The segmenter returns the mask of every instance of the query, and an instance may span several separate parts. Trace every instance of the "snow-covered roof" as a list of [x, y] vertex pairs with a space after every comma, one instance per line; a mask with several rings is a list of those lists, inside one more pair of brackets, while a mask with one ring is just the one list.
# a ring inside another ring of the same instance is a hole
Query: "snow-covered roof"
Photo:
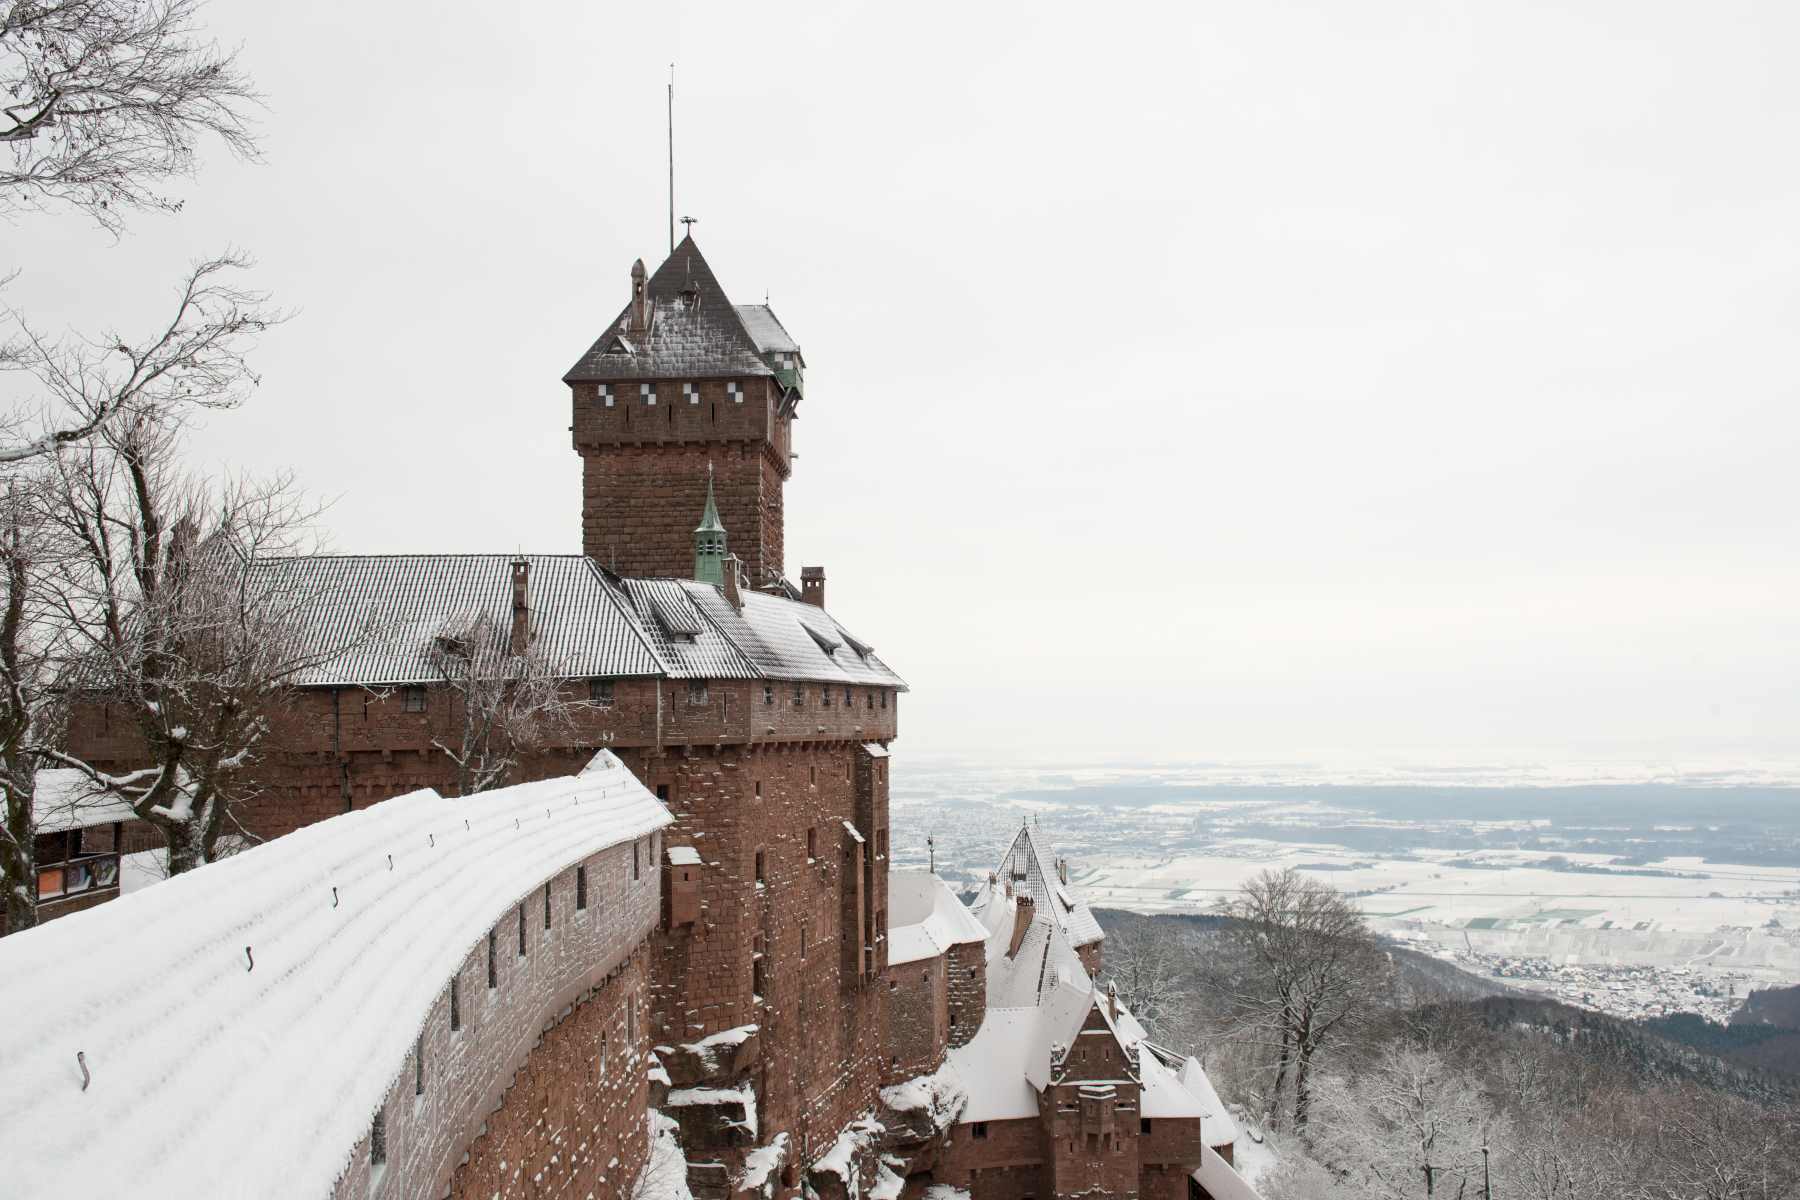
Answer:
[[743, 311], [733, 306], [691, 236], [684, 239], [647, 281], [646, 292], [654, 311], [648, 330], [629, 329], [630, 303], [564, 376], [565, 382], [665, 378], [714, 378], [736, 376], [770, 376], [774, 371], [763, 359], [758, 339], [746, 325]]
[[668, 861], [671, 865], [688, 866], [701, 865], [702, 861], [697, 849], [689, 846], [670, 846], [666, 852]]
[[33, 818], [36, 831], [41, 834], [86, 828], [134, 819], [134, 813], [128, 802], [114, 794], [100, 791], [83, 772], [70, 768], [41, 769], [36, 773], [33, 806]]
[[1179, 1071], [1180, 1083], [1200, 1102], [1203, 1119], [1203, 1135], [1208, 1145], [1220, 1146], [1237, 1142], [1240, 1132], [1236, 1122], [1222, 1101], [1202, 1066], [1196, 1058], [1189, 1056], [1183, 1061]]
[[1201, 1166], [1191, 1175], [1214, 1200], [1262, 1200], [1256, 1190], [1209, 1146], [1203, 1148]]
[[[453, 800], [426, 789], [332, 818], [121, 899], [0, 940], [0, 1078], [30, 1103], [14, 1106], [0, 1126], [6, 1190], [19, 1194], [327, 1196], [400, 1072], [439, 993], [491, 929], [544, 880], [604, 849], [666, 827], [671, 816], [610, 752], [602, 752], [584, 773]], [[80, 1052], [92, 1076], [84, 1091]]]
[[969, 1098], [959, 1119], [963, 1123], [1038, 1117], [1038, 1094], [1028, 1079], [1033, 1055], [1047, 1045], [1038, 1038], [1041, 1013], [1035, 1006], [1026, 1008], [988, 1008], [976, 1036], [965, 1045], [948, 1049], [947, 1060], [958, 1076]]
[[1056, 857], [1040, 831], [1035, 831], [1030, 824], [1023, 824], [1003, 858], [997, 872], [1002, 880], [1011, 879], [1015, 891], [1021, 890], [1037, 904], [1039, 913], [1052, 917], [1065, 930], [1071, 944], [1078, 948], [1103, 940], [1104, 934], [1089, 908], [1068, 885], [1062, 883], [1054, 868]]
[[765, 355], [777, 353], [798, 353], [801, 349], [773, 312], [769, 305], [735, 305], [737, 312], [745, 327], [755, 342], [759, 351]]
[[947, 952], [951, 946], [985, 941], [989, 933], [968, 911], [957, 896], [934, 873], [912, 869], [890, 871], [888, 887], [888, 962], [890, 966], [936, 957]]
[[[434, 682], [440, 676], [431, 659], [436, 640], [447, 631], [465, 632], [482, 622], [492, 637], [505, 638], [512, 624], [512, 563], [521, 558], [530, 565], [527, 587], [533, 649], [566, 678], [653, 676], [704, 679], [790, 679], [905, 689], [905, 681], [817, 605], [759, 592], [745, 592], [740, 613], [714, 585], [679, 579], [620, 579], [583, 555], [443, 555], [311, 556], [269, 560], [258, 565], [273, 586], [294, 595], [303, 625], [300, 636], [323, 660], [296, 678], [304, 686], [368, 686]], [[839, 647], [827, 653], [820, 641]]]

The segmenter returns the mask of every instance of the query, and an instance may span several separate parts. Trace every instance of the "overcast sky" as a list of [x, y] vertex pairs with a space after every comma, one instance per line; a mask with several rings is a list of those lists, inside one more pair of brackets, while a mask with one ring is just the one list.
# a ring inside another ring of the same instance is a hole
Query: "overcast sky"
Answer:
[[262, 472], [289, 466], [329, 497], [332, 542], [342, 552], [579, 550], [579, 477], [562, 374], [625, 302], [631, 260], [667, 252], [663, 86], [676, 61], [677, 205], [735, 301], [769, 300], [804, 348], [810, 372], [787, 497], [789, 568], [825, 563], [832, 609], [909, 679], [901, 746], [920, 753], [1455, 763], [1606, 758], [1675, 766], [1800, 759], [1800, 354], [1799, 6], [1772, 3], [1206, 4], [1098, 7], [594, 4], [285, 4], [216, 0], [206, 18], [269, 97], [260, 166], [210, 153], [180, 215], [137, 217], [119, 242], [75, 218], [22, 218], [7, 232], [13, 300], [46, 326], [143, 328], [188, 260], [236, 245], [260, 260], [252, 281], [296, 313], [255, 356], [265, 381], [250, 407], [211, 419], [198, 445], [210, 462]]

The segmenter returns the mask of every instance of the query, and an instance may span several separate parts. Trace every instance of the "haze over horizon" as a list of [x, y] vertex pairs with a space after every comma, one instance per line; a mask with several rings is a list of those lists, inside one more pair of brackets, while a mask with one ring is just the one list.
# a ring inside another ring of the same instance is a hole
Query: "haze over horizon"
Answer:
[[469, 4], [287, 7], [215, 0], [203, 17], [268, 95], [263, 164], [238, 164], [211, 147], [178, 215], [133, 217], [119, 241], [72, 215], [21, 220], [8, 300], [46, 329], [139, 331], [158, 317], [185, 263], [233, 244], [260, 260], [250, 282], [295, 311], [253, 358], [263, 386], [244, 411], [210, 417], [197, 442], [212, 465], [264, 473], [288, 467], [335, 503], [326, 521], [341, 552], [579, 550], [579, 475], [560, 376], [624, 304], [631, 261], [660, 262], [667, 239], [664, 83], [676, 61], [677, 205], [734, 300], [770, 302], [805, 350], [809, 375], [786, 502], [788, 571], [824, 562], [832, 610], [908, 679], [901, 750], [1039, 761], [1130, 760], [1402, 765], [1634, 764], [1647, 771], [1800, 770], [1799, 363], [1789, 349], [1800, 299], [1800, 160], [1783, 151], [1800, 107], [1800, 82], [1779, 54], [1800, 35], [1800, 11], [1777, 4], [1519, 4], [1487, 9], [1277, 4], [1238, 11], [1170, 5], [1101, 25], [1064, 10], [810, 8], [775, 20], [761, 8], [540, 6], [532, 28]]

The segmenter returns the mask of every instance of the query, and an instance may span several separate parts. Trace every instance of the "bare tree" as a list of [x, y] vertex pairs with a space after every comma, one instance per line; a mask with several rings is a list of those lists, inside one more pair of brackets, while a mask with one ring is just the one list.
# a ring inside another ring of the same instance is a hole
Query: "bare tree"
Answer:
[[1178, 925], [1166, 919], [1142, 916], [1113, 922], [1106, 936], [1105, 977], [1118, 988], [1121, 1001], [1161, 1042], [1174, 1048], [1190, 1037], [1188, 948]]
[[1239, 919], [1236, 933], [1254, 967], [1231, 1002], [1239, 1025], [1262, 1032], [1271, 1042], [1276, 1056], [1268, 1103], [1268, 1124], [1278, 1129], [1284, 1109], [1284, 1090], [1291, 1070], [1294, 1086], [1294, 1127], [1304, 1130], [1309, 1116], [1309, 1076], [1318, 1050], [1363, 1015], [1384, 963], [1359, 913], [1340, 892], [1291, 870], [1264, 872], [1248, 883], [1232, 911]]
[[[180, 205], [157, 186], [192, 171], [198, 142], [213, 135], [242, 158], [257, 153], [245, 114], [259, 101], [229, 55], [200, 37], [191, 0], [0, 0], [0, 82], [9, 102], [0, 107], [0, 215], [69, 204], [116, 233], [130, 209], [175, 209]], [[242, 385], [252, 380], [240, 362], [243, 336], [267, 325], [259, 298], [227, 286], [220, 273], [244, 263], [230, 253], [196, 267], [186, 281], [171, 320], [161, 336], [133, 344], [110, 332], [89, 342], [46, 339], [9, 305], [3, 312], [11, 329], [0, 337], [0, 365], [32, 375], [40, 393], [0, 419], [0, 466], [38, 458], [87, 440], [110, 421], [201, 393], [220, 403], [229, 393], [206, 373], [222, 369]]]
[[286, 692], [284, 685], [345, 648], [316, 644], [304, 635], [316, 599], [283, 564], [309, 545], [312, 516], [288, 477], [265, 483], [200, 484], [183, 476], [176, 458], [179, 425], [138, 416], [128, 424], [104, 428], [96, 445], [66, 452], [55, 460], [57, 490], [48, 511], [76, 550], [53, 579], [59, 619], [67, 626], [72, 658], [65, 683], [84, 701], [121, 708], [142, 741], [143, 766], [121, 773], [106, 771], [58, 747], [38, 747], [44, 757], [87, 774], [96, 786], [123, 799], [167, 840], [169, 874], [178, 874], [219, 856], [221, 835], [232, 829], [232, 809], [254, 794], [248, 770]]
[[1312, 1143], [1321, 1158], [1353, 1188], [1351, 1194], [1394, 1200], [1411, 1197], [1479, 1197], [1482, 1189], [1482, 1147], [1504, 1135], [1504, 1122], [1487, 1099], [1478, 1080], [1460, 1073], [1437, 1053], [1399, 1042], [1391, 1043], [1353, 1075], [1331, 1075], [1319, 1086], [1321, 1117]]
[[4, 805], [0, 812], [0, 888], [4, 889], [5, 930], [12, 933], [37, 924], [36, 859], [36, 778], [42, 757], [31, 750], [35, 742], [56, 738], [63, 710], [52, 682], [58, 647], [57, 629], [45, 611], [46, 590], [41, 586], [46, 567], [56, 562], [57, 546], [41, 518], [40, 479], [13, 479], [0, 501], [0, 638], [0, 787], [5, 789]]
[[181, 203], [158, 188], [168, 181], [193, 174], [199, 140], [211, 135], [240, 157], [254, 158], [257, 151], [248, 115], [261, 101], [238, 68], [235, 53], [226, 53], [200, 33], [195, 0], [16, 0], [0, 12], [0, 85], [8, 99], [0, 113], [0, 142], [11, 152], [0, 159], [0, 211], [70, 204], [116, 232], [130, 209], [175, 210]]
[[90, 439], [109, 422], [120, 416], [174, 421], [190, 408], [230, 408], [241, 404], [258, 382], [245, 359], [254, 338], [283, 317], [268, 307], [265, 295], [233, 285], [230, 274], [251, 265], [242, 256], [230, 254], [196, 263], [180, 286], [170, 318], [149, 336], [133, 343], [113, 332], [95, 340], [42, 337], [16, 309], [3, 309], [16, 332], [0, 353], [0, 368], [27, 375], [40, 396], [35, 411], [11, 413], [0, 419], [0, 465], [32, 459]]
[[525, 754], [536, 752], [573, 730], [576, 715], [590, 705], [566, 694], [567, 675], [529, 643], [523, 632], [503, 631], [489, 615], [480, 612], [439, 632], [428, 653], [442, 683], [453, 698], [452, 729], [446, 737], [433, 740], [457, 768], [456, 795], [469, 797], [507, 782]]

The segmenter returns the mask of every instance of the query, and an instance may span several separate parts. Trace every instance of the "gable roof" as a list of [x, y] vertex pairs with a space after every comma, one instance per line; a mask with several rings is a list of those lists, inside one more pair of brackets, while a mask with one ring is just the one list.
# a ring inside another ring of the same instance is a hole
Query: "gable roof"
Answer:
[[750, 333], [741, 310], [731, 303], [691, 236], [685, 237], [647, 282], [646, 293], [652, 307], [648, 330], [630, 329], [631, 303], [627, 303], [602, 334], [565, 375], [564, 382], [753, 376], [772, 376], [777, 372], [764, 358], [760, 340], [767, 339], [774, 350], [775, 330], [789, 343], [793, 342], [765, 307], [753, 317], [763, 338]]
[[[780, 679], [905, 688], [907, 684], [879, 658], [852, 649], [860, 645], [823, 608], [758, 592], [744, 592], [741, 614], [714, 585], [679, 579], [622, 579], [583, 555], [448, 555], [314, 556], [266, 560], [254, 568], [274, 574], [276, 584], [300, 597], [301, 635], [320, 660], [293, 681], [300, 686], [385, 686], [433, 682], [440, 677], [430, 658], [434, 640], [448, 630], [466, 630], [483, 620], [494, 630], [509, 630], [512, 617], [512, 562], [521, 558], [530, 565], [528, 584], [532, 645], [566, 678], [653, 676], [692, 679]], [[829, 655], [808, 632], [815, 629], [840, 645]]]

